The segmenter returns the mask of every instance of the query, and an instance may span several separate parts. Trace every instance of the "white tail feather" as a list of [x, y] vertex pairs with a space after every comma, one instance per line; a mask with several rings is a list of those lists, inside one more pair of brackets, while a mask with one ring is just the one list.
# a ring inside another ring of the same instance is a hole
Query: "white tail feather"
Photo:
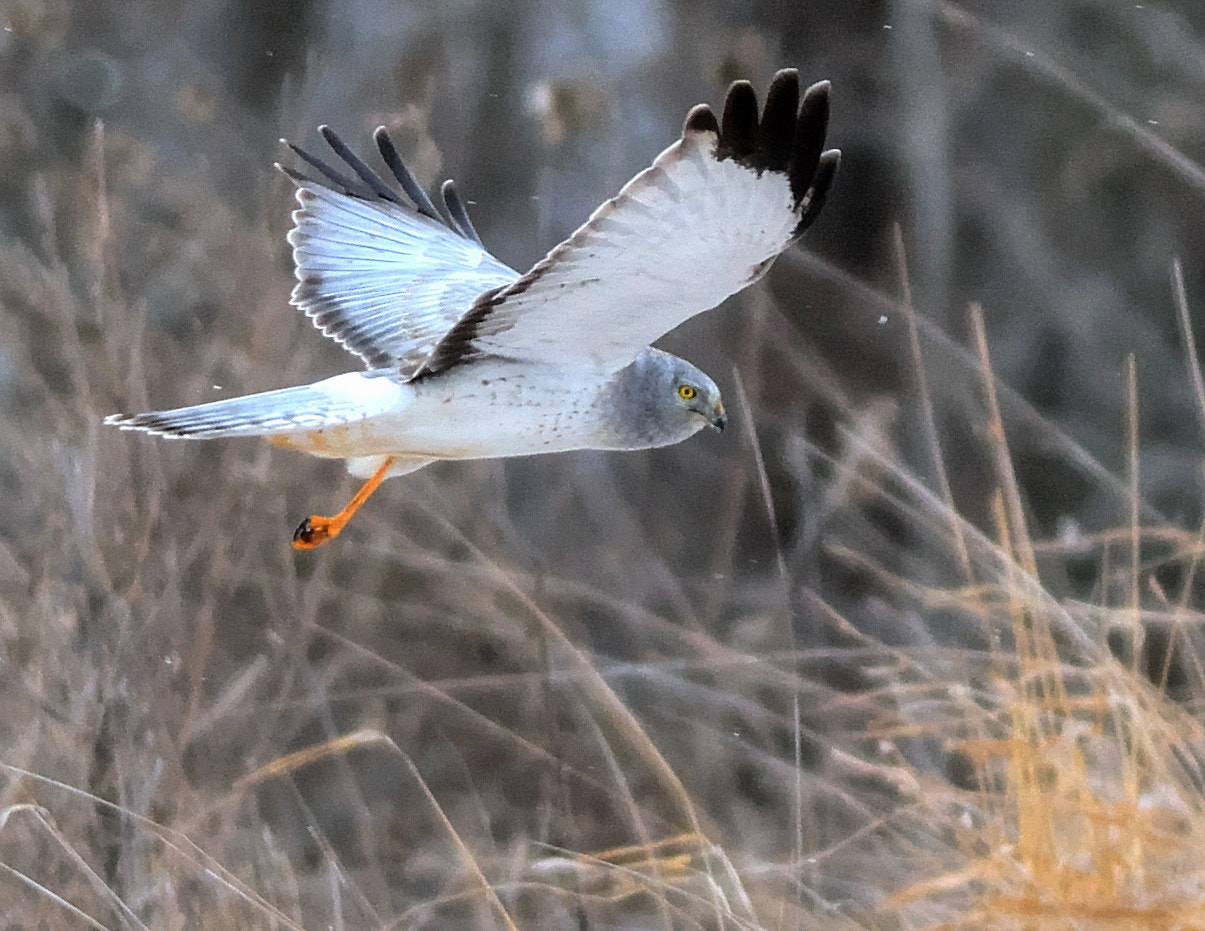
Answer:
[[309, 385], [276, 390], [171, 410], [133, 414], [115, 414], [104, 418], [106, 424], [168, 438], [211, 439], [230, 437], [281, 435], [359, 421], [401, 405], [406, 388], [387, 377], [348, 373]]

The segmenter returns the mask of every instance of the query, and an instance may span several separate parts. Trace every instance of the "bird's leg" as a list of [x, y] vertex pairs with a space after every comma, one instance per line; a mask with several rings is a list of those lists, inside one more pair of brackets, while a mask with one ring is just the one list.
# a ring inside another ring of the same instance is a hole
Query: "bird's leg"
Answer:
[[346, 506], [337, 514], [330, 517], [318, 515], [313, 515], [305, 519], [293, 534], [293, 549], [306, 550], [316, 548], [339, 534], [348, 521], [373, 493], [385, 478], [388, 471], [395, 461], [394, 456], [386, 459], [374, 475], [365, 482]]

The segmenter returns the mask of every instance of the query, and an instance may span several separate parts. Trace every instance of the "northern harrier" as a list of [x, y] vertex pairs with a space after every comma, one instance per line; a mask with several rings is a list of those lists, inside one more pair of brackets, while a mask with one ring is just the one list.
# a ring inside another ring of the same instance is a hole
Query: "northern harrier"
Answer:
[[760, 119], [755, 91], [745, 80], [731, 85], [720, 121], [705, 104], [690, 110], [681, 137], [525, 275], [510, 269], [486, 251], [450, 181], [441, 188], [446, 217], [440, 214], [403, 164], [383, 127], [373, 135], [381, 157], [400, 190], [385, 181], [325, 126], [320, 133], [353, 174], [348, 175], [291, 145], [318, 178], [282, 168], [298, 187], [290, 234], [297, 280], [291, 300], [325, 334], [362, 359], [367, 369], [310, 384], [168, 411], [108, 416], [105, 423], [171, 438], [267, 437], [276, 444], [322, 457], [346, 459], [350, 473], [368, 480], [335, 517], [311, 516], [295, 531], [293, 546], [307, 550], [335, 537], [384, 478], [411, 472], [437, 460], [505, 457], [579, 449], [637, 450], [680, 443], [708, 424], [722, 430], [726, 419], [716, 383], [692, 364], [649, 346], [659, 337], [757, 280], [817, 217], [840, 160], [839, 150], [823, 150], [830, 102], [827, 81], [800, 92], [797, 72], [783, 69], [774, 77]]

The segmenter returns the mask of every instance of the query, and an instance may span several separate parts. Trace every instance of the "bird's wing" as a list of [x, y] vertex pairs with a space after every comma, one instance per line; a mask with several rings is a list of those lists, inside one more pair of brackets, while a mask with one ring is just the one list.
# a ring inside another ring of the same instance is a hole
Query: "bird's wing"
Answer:
[[731, 85], [720, 122], [707, 106], [697, 106], [688, 115], [681, 138], [595, 212], [584, 225], [514, 283], [481, 295], [419, 370], [419, 377], [486, 354], [563, 364], [576, 360], [614, 370], [625, 366], [644, 347], [689, 318], [715, 306], [760, 277], [777, 256], [795, 241], [817, 216], [839, 163], [838, 150], [823, 151], [829, 111], [827, 82], [814, 85], [800, 97], [797, 72], [787, 69], [775, 75], [760, 120], [755, 92], [744, 80]]
[[401, 190], [395, 190], [359, 158], [327, 127], [320, 127], [324, 139], [355, 174], [348, 176], [295, 146], [290, 147], [322, 177], [314, 179], [287, 168], [280, 168], [296, 183], [299, 208], [292, 213], [294, 226], [289, 234], [298, 282], [290, 299], [323, 333], [361, 357], [370, 369], [397, 368], [404, 379], [410, 377], [481, 294], [514, 281], [519, 274], [490, 255], [482, 245], [450, 180], [441, 189], [448, 219], [444, 220], [403, 164], [383, 127], [373, 136], [383, 159]]

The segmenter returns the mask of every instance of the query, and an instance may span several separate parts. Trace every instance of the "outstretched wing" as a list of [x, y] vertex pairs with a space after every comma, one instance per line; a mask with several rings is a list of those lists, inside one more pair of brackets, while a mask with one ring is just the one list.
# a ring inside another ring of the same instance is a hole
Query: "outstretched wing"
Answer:
[[689, 318], [714, 306], [759, 278], [778, 255], [794, 242], [817, 216], [839, 163], [839, 150], [823, 151], [828, 118], [828, 82], [813, 85], [800, 97], [797, 72], [785, 69], [774, 77], [760, 121], [755, 91], [747, 81], [731, 85], [720, 123], [706, 105], [691, 110], [681, 138], [593, 214], [586, 223], [518, 280], [495, 292], [482, 294], [417, 373], [421, 377], [482, 355], [564, 363], [574, 360], [615, 370], [628, 364], [641, 349]]
[[288, 168], [280, 167], [296, 184], [299, 208], [292, 213], [294, 226], [289, 234], [298, 282], [290, 299], [325, 334], [362, 358], [369, 368], [397, 368], [402, 376], [410, 378], [482, 293], [512, 283], [519, 275], [485, 251], [450, 180], [441, 190], [449, 220], [445, 221], [402, 163], [383, 127], [373, 135], [381, 155], [402, 191], [396, 191], [348, 149], [335, 133], [325, 126], [319, 129], [332, 149], [356, 175], [349, 177], [295, 146], [289, 146], [324, 179], [316, 181]]

